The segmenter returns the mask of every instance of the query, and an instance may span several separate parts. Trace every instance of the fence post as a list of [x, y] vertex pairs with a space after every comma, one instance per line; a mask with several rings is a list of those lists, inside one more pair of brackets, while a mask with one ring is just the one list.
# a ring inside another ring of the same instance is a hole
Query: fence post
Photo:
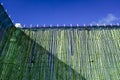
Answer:
[[59, 24], [57, 24], [57, 27], [59, 27]]
[[77, 27], [79, 27], [79, 24], [77, 24]]
[[47, 26], [45, 25], [44, 23], [43, 27]]
[[62, 25], [65, 27], [65, 24]]
[[39, 24], [37, 24], [36, 27], [39, 27]]
[[86, 27], [86, 24], [84, 24], [84, 27]]
[[52, 27], [52, 24], [50, 24], [50, 27]]
[[72, 24], [70, 24], [70, 27], [72, 27]]

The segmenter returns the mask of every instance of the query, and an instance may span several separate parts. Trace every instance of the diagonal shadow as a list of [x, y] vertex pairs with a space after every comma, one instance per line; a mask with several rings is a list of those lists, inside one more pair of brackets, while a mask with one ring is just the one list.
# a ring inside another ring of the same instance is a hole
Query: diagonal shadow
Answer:
[[1, 40], [4, 41], [4, 39], [7, 39], [5, 45], [6, 46], [2, 45], [4, 47], [2, 52], [2, 54], [0, 58], [0, 80], [85, 80], [85, 78], [78, 73], [69, 66], [63, 62], [61, 61], [51, 53], [45, 49], [34, 40], [30, 39], [31, 38], [24, 33], [24, 32], [19, 29], [14, 28], [16, 27], [11, 27], [10, 31], [9, 29], [8, 31], [7, 38], [6, 37]]

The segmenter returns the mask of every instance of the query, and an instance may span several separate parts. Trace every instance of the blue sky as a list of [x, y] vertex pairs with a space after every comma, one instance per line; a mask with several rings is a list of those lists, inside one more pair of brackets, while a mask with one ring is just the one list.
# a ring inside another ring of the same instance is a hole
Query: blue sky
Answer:
[[40, 25], [46, 24], [47, 25], [51, 24], [55, 25], [57, 24], [61, 25], [65, 24], [67, 25], [72, 24], [74, 25], [79, 24], [81, 25], [86, 24], [88, 25], [92, 23], [92, 24], [96, 24], [98, 23], [103, 24], [103, 23], [107, 24], [114, 23], [119, 23], [120, 21], [119, 19], [120, 15], [120, 0], [0, 0], [3, 4], [3, 5], [8, 12], [7, 12], [11, 17], [11, 18], [14, 22], [14, 23], [18, 22], [22, 24], [28, 25], [32, 24], [33, 25], [39, 24]]

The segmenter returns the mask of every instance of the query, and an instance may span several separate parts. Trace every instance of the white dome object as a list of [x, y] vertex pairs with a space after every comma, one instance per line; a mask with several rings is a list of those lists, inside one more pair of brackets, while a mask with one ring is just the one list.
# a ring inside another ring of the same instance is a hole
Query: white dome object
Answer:
[[20, 23], [16, 23], [15, 26], [18, 28], [22, 28], [22, 25]]

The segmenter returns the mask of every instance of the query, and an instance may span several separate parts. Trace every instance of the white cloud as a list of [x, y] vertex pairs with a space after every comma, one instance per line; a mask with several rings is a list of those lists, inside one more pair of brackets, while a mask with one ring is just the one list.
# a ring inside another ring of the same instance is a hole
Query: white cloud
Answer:
[[114, 15], [110, 13], [108, 14], [107, 15], [107, 16], [95, 22], [94, 20], [91, 24], [108, 24], [119, 23], [120, 22], [120, 18], [119, 18]]

